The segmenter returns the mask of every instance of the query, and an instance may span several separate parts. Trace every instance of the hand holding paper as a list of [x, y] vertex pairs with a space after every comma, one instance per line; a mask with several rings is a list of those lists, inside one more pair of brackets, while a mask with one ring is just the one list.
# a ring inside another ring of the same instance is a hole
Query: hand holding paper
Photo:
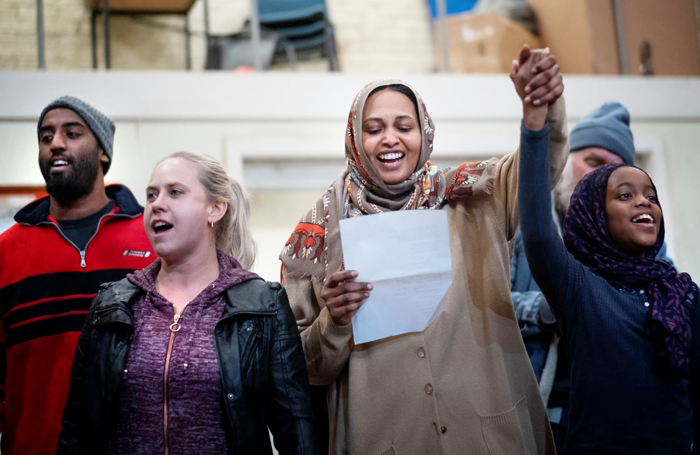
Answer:
[[437, 210], [412, 210], [393, 212], [341, 220], [340, 225], [344, 259], [347, 270], [358, 270], [357, 281], [371, 282], [374, 289], [352, 319], [354, 340], [358, 344], [409, 332], [422, 331], [442, 312], [442, 302], [452, 282], [451, 263], [446, 212]]
[[329, 311], [331, 317], [336, 325], [344, 326], [350, 323], [352, 318], [356, 312], [369, 296], [369, 292], [373, 288], [370, 283], [358, 282], [353, 281], [358, 275], [357, 271], [351, 270], [344, 270], [346, 271], [336, 272], [331, 276], [326, 284], [322, 297]]

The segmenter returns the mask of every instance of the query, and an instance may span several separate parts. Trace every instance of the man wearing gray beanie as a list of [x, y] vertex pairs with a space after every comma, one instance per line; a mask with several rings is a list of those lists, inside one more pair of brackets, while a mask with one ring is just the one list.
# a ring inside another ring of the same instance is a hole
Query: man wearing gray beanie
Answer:
[[[560, 343], [554, 317], [542, 293], [532, 277], [526, 257], [521, 234], [518, 228], [514, 242], [514, 252], [511, 271], [511, 297], [525, 343], [548, 413], [558, 454], [563, 452], [564, 441], [568, 427], [569, 387], [570, 376], [568, 366], [568, 355], [564, 343]], [[630, 115], [627, 109], [618, 102], [608, 102], [586, 115], [570, 133], [570, 154], [559, 182], [553, 192], [555, 221], [560, 222], [564, 219], [573, 190], [583, 176], [601, 166], [611, 163], [634, 164], [636, 154], [630, 124]], [[667, 259], [664, 246], [659, 254], [660, 259]]]
[[635, 150], [633, 136], [630, 127], [630, 116], [628, 110], [618, 102], [607, 102], [584, 117], [571, 132], [570, 139], [570, 152], [576, 152], [589, 147], [596, 147], [605, 149], [620, 157], [625, 164], [633, 165], [635, 157]]
[[128, 272], [148, 266], [155, 258], [143, 227], [143, 210], [129, 190], [120, 184], [105, 187], [104, 176], [112, 164], [115, 126], [112, 120], [90, 105], [75, 97], [65, 96], [52, 101], [41, 113], [38, 121], [39, 167], [46, 183], [47, 196], [30, 203], [15, 215], [16, 224], [0, 235], [0, 301], [4, 308], [0, 315], [0, 364], [4, 365], [4, 374], [0, 376], [0, 388], [4, 388], [4, 409], [0, 411], [1, 451], [3, 455], [55, 453], [63, 410], [67, 398], [74, 352], [91, 301], [102, 283], [122, 279]]
[[617, 102], [609, 102], [604, 104], [584, 117], [570, 133], [570, 154], [558, 185], [555, 189], [554, 198], [561, 220], [568, 209], [570, 197], [576, 185], [583, 176], [601, 166], [612, 163], [634, 164], [636, 154], [632, 133], [630, 129], [630, 114], [624, 106]]
[[75, 97], [71, 96], [62, 96], [46, 106], [40, 115], [38, 123], [39, 134], [41, 134], [42, 123], [47, 113], [55, 109], [64, 108], [72, 111], [79, 115], [91, 131], [108, 160], [103, 165], [104, 174], [106, 174], [110, 166], [113, 155], [113, 147], [115, 131], [115, 124], [111, 119], [90, 105]]

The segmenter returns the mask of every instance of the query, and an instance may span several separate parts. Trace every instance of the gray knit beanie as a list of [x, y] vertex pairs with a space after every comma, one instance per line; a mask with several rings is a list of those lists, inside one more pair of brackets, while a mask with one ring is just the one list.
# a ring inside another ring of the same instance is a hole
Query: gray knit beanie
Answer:
[[629, 127], [630, 121], [630, 114], [624, 106], [617, 102], [608, 102], [584, 117], [570, 133], [570, 148], [571, 152], [590, 147], [599, 147], [607, 150], [619, 156], [625, 164], [632, 165], [636, 155], [632, 133]]
[[113, 154], [113, 146], [115, 130], [115, 124], [111, 119], [96, 109], [92, 106], [77, 98], [72, 96], [62, 96], [52, 102], [44, 108], [39, 118], [38, 125], [38, 131], [40, 130], [45, 115], [51, 110], [59, 108], [66, 108], [71, 110], [78, 114], [86, 123], [96, 138], [101, 147], [109, 158], [109, 162], [104, 167], [105, 175], [111, 165]]

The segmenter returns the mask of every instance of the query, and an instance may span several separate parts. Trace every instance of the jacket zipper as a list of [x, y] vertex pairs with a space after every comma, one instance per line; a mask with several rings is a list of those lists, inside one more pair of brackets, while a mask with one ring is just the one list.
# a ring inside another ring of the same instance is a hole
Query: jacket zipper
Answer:
[[[98, 220], [98, 224], [97, 228], [86, 244], [85, 249], [81, 250], [65, 235], [58, 224], [54, 222], [50, 221], [42, 221], [36, 224], [37, 225], [46, 224], [53, 225], [57, 230], [61, 236], [79, 252], [81, 261], [81, 268], [86, 268], [86, 252], [90, 242], [94, 239], [98, 232], [102, 224], [103, 219], [107, 217], [121, 217], [134, 218], [139, 215], [131, 216], [133, 215], [114, 213], [109, 213], [104, 215]], [[31, 225], [26, 223], [22, 223], [26, 225]]]
[[169, 455], [168, 438], [168, 379], [170, 363], [175, 334], [181, 330], [181, 326], [179, 322], [182, 314], [183, 314], [189, 303], [189, 301], [183, 309], [180, 314], [174, 314], [174, 322], [169, 326], [170, 332], [168, 347], [166, 354], [165, 368], [164, 370], [163, 393], [164, 398], [163, 402], [164, 422], [163, 420], [164, 440], [164, 451], [165, 455]]

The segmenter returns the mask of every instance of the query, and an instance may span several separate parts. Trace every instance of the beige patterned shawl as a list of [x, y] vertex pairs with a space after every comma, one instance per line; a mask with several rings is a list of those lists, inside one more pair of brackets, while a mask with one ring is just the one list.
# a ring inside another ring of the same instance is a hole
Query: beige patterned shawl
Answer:
[[[279, 256], [287, 273], [296, 276], [309, 276], [320, 281], [343, 268], [339, 223], [340, 219], [395, 210], [430, 209], [440, 209], [450, 201], [461, 198], [491, 194], [493, 179], [491, 172], [493, 160], [471, 163], [463, 163], [457, 167], [443, 170], [428, 161], [433, 149], [435, 127], [419, 94], [407, 84], [398, 80], [378, 80], [366, 85], [356, 96], [349, 113], [345, 143], [346, 169], [299, 222]], [[403, 182], [391, 185], [384, 183], [371, 163], [362, 146], [362, 128], [363, 110], [368, 97], [375, 88], [395, 84], [402, 85], [410, 89], [416, 96], [422, 138], [420, 155], [415, 171]]]

